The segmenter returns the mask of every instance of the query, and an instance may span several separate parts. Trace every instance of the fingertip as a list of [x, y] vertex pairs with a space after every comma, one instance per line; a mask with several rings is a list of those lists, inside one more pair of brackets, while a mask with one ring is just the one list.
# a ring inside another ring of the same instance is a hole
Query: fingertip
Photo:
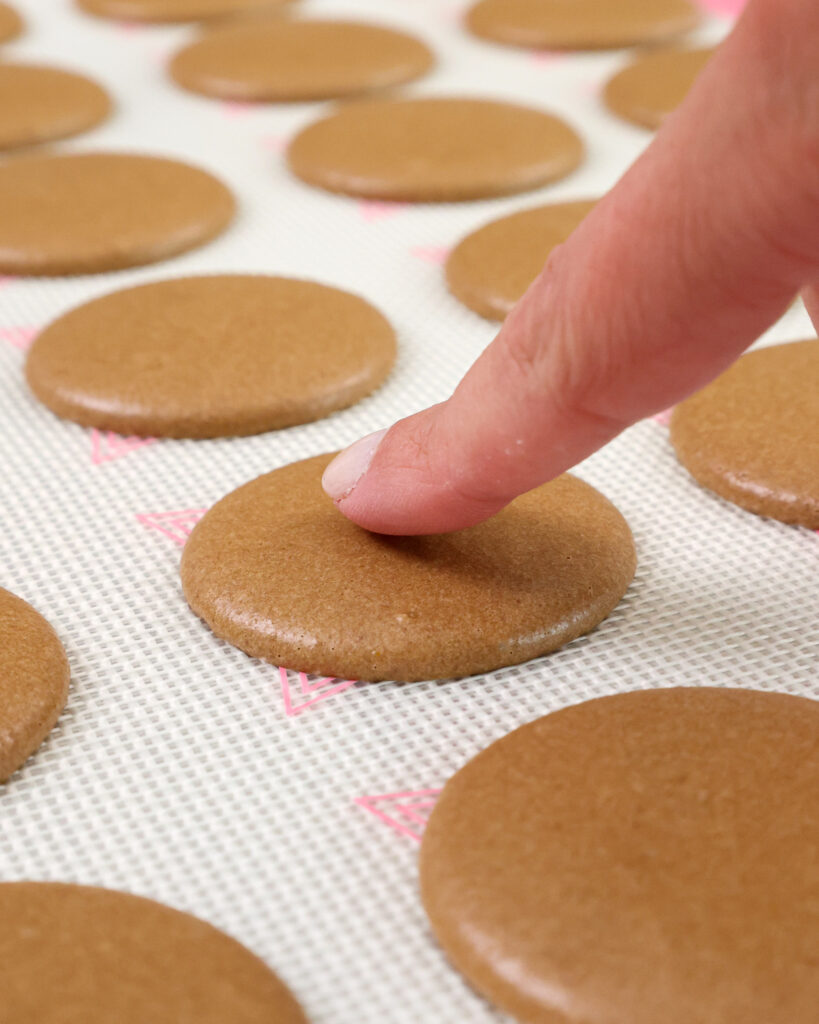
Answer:
[[339, 453], [326, 467], [322, 477], [322, 488], [337, 505], [350, 495], [366, 472], [377, 450], [389, 428], [385, 428], [363, 437]]

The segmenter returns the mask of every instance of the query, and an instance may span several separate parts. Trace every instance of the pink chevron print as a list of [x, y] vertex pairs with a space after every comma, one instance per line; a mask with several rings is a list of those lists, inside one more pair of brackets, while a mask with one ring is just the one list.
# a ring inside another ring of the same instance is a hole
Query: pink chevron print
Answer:
[[412, 247], [410, 250], [411, 255], [425, 262], [436, 265], [443, 265], [446, 261], [450, 252], [449, 248], [445, 246], [435, 245], [421, 245]]
[[431, 812], [441, 791], [438, 787], [418, 790], [376, 795], [363, 796], [355, 798], [354, 802], [377, 817], [382, 822], [401, 834], [416, 841], [420, 842]]
[[292, 673], [297, 682], [292, 681], [290, 672], [284, 668], [279, 668], [280, 684], [283, 703], [286, 716], [295, 717], [312, 708], [321, 702], [345, 692], [355, 685], [356, 680], [343, 680], [333, 677], [325, 677], [312, 680], [303, 672]]
[[91, 436], [91, 460], [94, 465], [98, 465], [118, 459], [139, 448], [155, 443], [157, 439], [134, 436], [126, 437], [110, 431], [103, 432], [93, 428]]
[[221, 109], [224, 115], [231, 119], [235, 119], [243, 117], [249, 113], [253, 105], [247, 102], [235, 101], [226, 101], [221, 104]]
[[357, 203], [357, 208], [362, 218], [366, 221], [370, 223], [376, 222], [393, 216], [405, 208], [408, 204], [404, 203], [364, 200]]
[[156, 530], [180, 546], [184, 545], [193, 528], [205, 514], [208, 509], [191, 509], [154, 513], [141, 513], [136, 515], [137, 521], [146, 528]]
[[31, 327], [0, 327], [0, 339], [23, 351], [27, 350], [37, 333], [37, 328]]
[[662, 426], [667, 427], [670, 425], [671, 418], [673, 410], [673, 407], [662, 411], [650, 417], [652, 421]]

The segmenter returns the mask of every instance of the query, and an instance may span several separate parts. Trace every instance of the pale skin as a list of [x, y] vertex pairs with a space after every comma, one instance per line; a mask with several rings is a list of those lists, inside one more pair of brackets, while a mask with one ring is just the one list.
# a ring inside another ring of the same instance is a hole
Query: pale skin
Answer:
[[325, 472], [323, 486], [344, 515], [367, 529], [388, 534], [438, 533], [471, 526], [493, 515], [519, 495], [571, 468], [636, 421], [672, 406], [719, 375], [783, 314], [799, 292], [819, 329], [819, 0], [752, 0], [733, 31], [698, 80], [683, 105], [666, 122], [644, 154], [556, 252], [448, 400], [357, 442], [335, 459]]

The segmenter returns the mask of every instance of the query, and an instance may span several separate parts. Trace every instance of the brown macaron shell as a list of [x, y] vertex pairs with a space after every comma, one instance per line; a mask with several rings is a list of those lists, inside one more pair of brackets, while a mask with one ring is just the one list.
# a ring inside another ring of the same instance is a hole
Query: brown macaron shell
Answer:
[[12, 40], [18, 37], [23, 31], [24, 27], [24, 23], [21, 17], [15, 9], [0, 0], [0, 43], [4, 43]]
[[84, 304], [57, 319], [36, 338], [28, 354], [25, 373], [34, 394], [56, 414], [88, 426], [129, 435], [202, 438], [251, 434], [313, 421], [362, 398], [381, 384], [395, 361], [395, 333], [382, 314], [358, 296], [314, 282], [259, 275], [222, 275], [174, 279], [125, 289]]
[[420, 537], [389, 537], [366, 532], [342, 516], [321, 489], [321, 475], [333, 456], [325, 455], [285, 466], [246, 484], [217, 503], [195, 527], [184, 549], [181, 567], [183, 590], [190, 606], [218, 636], [251, 655], [295, 670], [354, 679], [407, 681], [471, 675], [522, 662], [557, 649], [602, 622], [619, 603], [635, 572], [635, 549], [629, 528], [617, 509], [592, 487], [567, 474], [522, 496], [489, 521], [457, 533]]
[[306, 1018], [288, 989], [263, 962], [236, 941], [201, 920], [148, 899], [113, 890], [44, 882], [8, 882], [0, 884], [0, 979], [3, 995], [3, 1011], [9, 1022], [45, 1024], [261, 1024], [306, 1024]]
[[111, 109], [111, 98], [102, 87], [84, 76], [56, 68], [30, 64], [0, 63], [0, 151], [14, 149], [58, 140], [76, 135], [95, 127], [109, 116]]
[[687, 0], [559, 0], [480, 0], [467, 12], [466, 25], [472, 33], [488, 40], [519, 47], [561, 50], [597, 50], [663, 43], [690, 31], [700, 23], [701, 15], [696, 6]]
[[170, 74], [177, 83], [190, 91], [222, 99], [249, 102], [292, 102], [322, 100], [387, 88], [419, 78], [431, 68], [435, 58], [423, 42], [405, 33], [365, 22], [276, 18], [250, 24], [243, 22], [210, 32], [179, 51], [170, 62]]
[[87, 13], [100, 17], [118, 20], [153, 23], [178, 23], [215, 20], [264, 14], [285, 8], [293, 0], [76, 0], [79, 7]]
[[647, 54], [638, 58], [611, 78], [604, 88], [604, 101], [611, 112], [638, 125], [652, 130], [659, 128], [665, 118], [682, 103], [697, 77], [713, 54], [713, 48], [691, 50], [671, 49]]
[[671, 421], [671, 439], [680, 462], [702, 486], [752, 513], [819, 530], [819, 340], [813, 339], [760, 348], [743, 356], [721, 376], [675, 408]]
[[543, 269], [552, 250], [564, 242], [595, 205], [595, 201], [585, 200], [559, 203], [523, 210], [493, 221], [466, 236], [450, 253], [445, 266], [447, 284], [451, 293], [468, 308], [489, 320], [503, 320]]
[[584, 143], [572, 128], [562, 120], [541, 110], [488, 99], [439, 98], [364, 100], [347, 105], [302, 130], [290, 143], [287, 156], [291, 170], [306, 183], [334, 192], [380, 200], [422, 202], [456, 202], [528, 191], [568, 175], [584, 160]]
[[0, 782], [7, 780], [40, 745], [54, 726], [66, 703], [68, 693], [70, 670], [64, 650], [54, 630], [42, 616], [23, 600], [0, 587]]
[[452, 961], [485, 997], [526, 1024], [815, 1024], [819, 996], [816, 952], [819, 930], [819, 702], [780, 693], [693, 687], [626, 692], [566, 708], [527, 724], [489, 746], [449, 779], [433, 811], [423, 837], [420, 865], [422, 899], [437, 938]]
[[235, 215], [235, 202], [229, 190], [211, 174], [182, 162], [157, 157], [117, 153], [76, 153], [59, 155], [23, 156], [0, 165], [0, 273], [15, 275], [69, 275], [110, 271], [157, 262], [204, 244], [223, 231]]

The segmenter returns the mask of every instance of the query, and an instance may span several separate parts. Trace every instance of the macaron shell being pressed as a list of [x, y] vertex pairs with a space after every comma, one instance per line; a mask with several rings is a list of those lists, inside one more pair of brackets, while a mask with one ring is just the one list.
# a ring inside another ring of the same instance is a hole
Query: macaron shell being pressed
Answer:
[[345, 519], [321, 489], [321, 474], [333, 456], [326, 455], [291, 464], [250, 482], [219, 501], [195, 527], [182, 554], [181, 577], [187, 602], [218, 636], [251, 655], [288, 668], [353, 679], [406, 681], [461, 676], [491, 671], [548, 653], [593, 628], [610, 614], [628, 587], [635, 570], [635, 550], [629, 527], [616, 508], [591, 486], [567, 474], [523, 496], [485, 523], [451, 534], [422, 537], [393, 537], [371, 534]]

